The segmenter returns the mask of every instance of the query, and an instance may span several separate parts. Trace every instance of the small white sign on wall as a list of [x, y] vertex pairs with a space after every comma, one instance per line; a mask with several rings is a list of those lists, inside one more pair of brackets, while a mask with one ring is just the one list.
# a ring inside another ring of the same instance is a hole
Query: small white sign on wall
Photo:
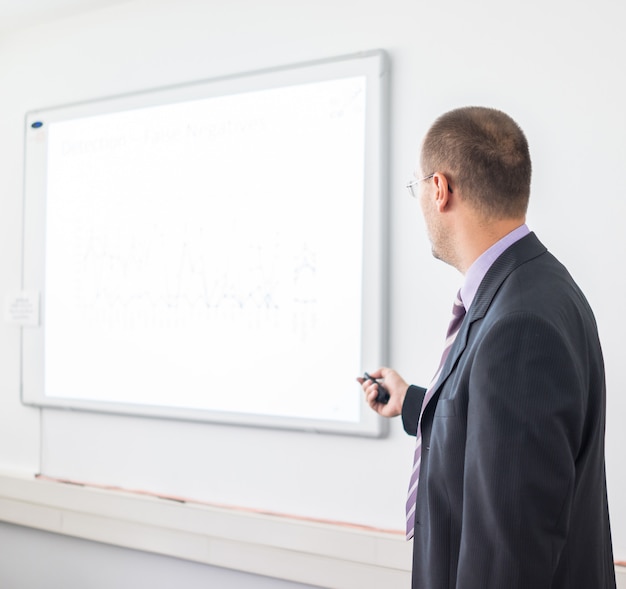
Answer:
[[9, 324], [19, 326], [29, 326], [33, 327], [39, 325], [39, 292], [35, 291], [15, 291], [6, 294], [4, 302], [4, 321]]

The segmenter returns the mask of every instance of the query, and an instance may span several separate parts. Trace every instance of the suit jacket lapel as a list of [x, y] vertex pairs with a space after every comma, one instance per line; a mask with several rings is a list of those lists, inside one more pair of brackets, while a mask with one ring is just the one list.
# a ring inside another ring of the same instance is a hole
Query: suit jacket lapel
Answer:
[[492, 265], [483, 279], [443, 367], [432, 398], [436, 398], [438, 390], [449, 376], [466, 346], [470, 327], [472, 323], [484, 317], [504, 280], [519, 266], [547, 251], [533, 232], [513, 244], [499, 256]]

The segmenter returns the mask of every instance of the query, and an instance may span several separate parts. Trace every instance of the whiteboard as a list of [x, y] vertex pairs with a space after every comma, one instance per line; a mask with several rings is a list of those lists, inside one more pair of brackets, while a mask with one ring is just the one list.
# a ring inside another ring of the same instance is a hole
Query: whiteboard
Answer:
[[22, 402], [47, 407], [373, 436], [384, 434], [382, 421], [365, 404], [354, 378], [369, 367], [385, 364], [387, 349], [386, 318], [386, 135], [388, 64], [382, 50], [273, 69], [29, 112], [25, 124], [26, 166], [25, 170], [23, 290], [39, 295], [39, 323], [22, 330]]

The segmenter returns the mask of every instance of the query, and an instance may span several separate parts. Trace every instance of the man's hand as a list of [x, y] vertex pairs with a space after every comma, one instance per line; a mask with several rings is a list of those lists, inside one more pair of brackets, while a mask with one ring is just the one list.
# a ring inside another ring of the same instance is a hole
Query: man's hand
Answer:
[[372, 380], [367, 380], [361, 377], [356, 378], [362, 386], [368, 405], [375, 411], [381, 415], [387, 417], [394, 417], [401, 414], [402, 407], [407, 390], [409, 386], [396, 371], [386, 367], [382, 367], [377, 370], [370, 373], [370, 378], [380, 380], [389, 393], [390, 397], [388, 403], [385, 404], [375, 401], [378, 394], [378, 384]]

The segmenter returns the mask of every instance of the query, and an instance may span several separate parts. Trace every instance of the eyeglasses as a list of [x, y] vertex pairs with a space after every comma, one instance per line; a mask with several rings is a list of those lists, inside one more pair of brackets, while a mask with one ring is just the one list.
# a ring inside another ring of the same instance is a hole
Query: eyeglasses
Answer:
[[[435, 172], [429, 175], [422, 178], [411, 181], [406, 185], [407, 190], [408, 188], [409, 193], [412, 197], [417, 198], [417, 186], [420, 182], [431, 179], [435, 176]], [[453, 190], [448, 183], [448, 192], [453, 194]]]
[[434, 173], [422, 178], [414, 180], [408, 183], [405, 187], [408, 189], [409, 193], [412, 197], [417, 198], [417, 185], [421, 182], [430, 179], [434, 177], [435, 173]]

